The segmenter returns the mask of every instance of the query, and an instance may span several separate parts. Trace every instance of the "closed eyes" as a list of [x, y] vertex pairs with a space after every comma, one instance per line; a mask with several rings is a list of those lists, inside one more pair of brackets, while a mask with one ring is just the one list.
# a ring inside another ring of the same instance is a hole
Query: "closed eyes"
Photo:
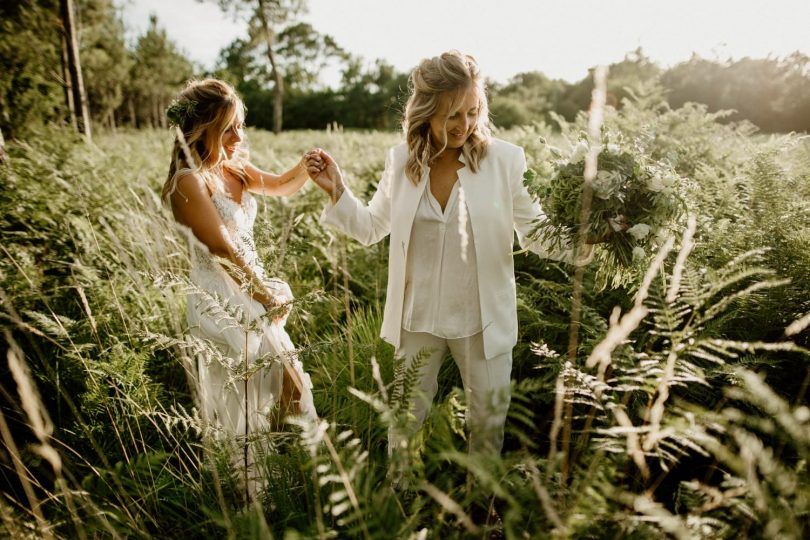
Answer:
[[[470, 118], [474, 118], [478, 115], [478, 111], [471, 111], [466, 114]], [[459, 117], [461, 115], [458, 113], [454, 113], [447, 118], [450, 120], [455, 119]]]

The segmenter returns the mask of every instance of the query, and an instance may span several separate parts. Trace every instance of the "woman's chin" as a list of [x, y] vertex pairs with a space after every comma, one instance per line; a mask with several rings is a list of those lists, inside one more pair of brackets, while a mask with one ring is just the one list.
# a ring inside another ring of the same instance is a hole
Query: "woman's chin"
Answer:
[[448, 148], [457, 149], [463, 147], [467, 141], [469, 137], [462, 136], [454, 137], [448, 137], [448, 145], [447, 143]]

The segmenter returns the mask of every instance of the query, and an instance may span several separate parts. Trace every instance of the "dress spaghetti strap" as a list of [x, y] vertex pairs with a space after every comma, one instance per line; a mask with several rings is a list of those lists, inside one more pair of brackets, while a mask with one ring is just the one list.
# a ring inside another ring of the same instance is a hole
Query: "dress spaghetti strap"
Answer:
[[177, 169], [174, 174], [172, 178], [172, 182], [173, 181], [177, 180], [180, 176], [187, 174], [198, 172], [198, 171], [199, 170], [186, 167], [182, 167], [184, 168]]

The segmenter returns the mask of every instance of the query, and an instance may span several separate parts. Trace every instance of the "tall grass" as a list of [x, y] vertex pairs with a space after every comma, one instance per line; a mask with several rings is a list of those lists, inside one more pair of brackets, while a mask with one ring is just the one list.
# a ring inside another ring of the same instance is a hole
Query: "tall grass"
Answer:
[[[627, 289], [599, 291], [591, 268], [584, 271], [577, 361], [565, 364], [571, 289], [570, 269], [526, 255], [517, 256], [521, 334], [515, 353], [513, 398], [503, 456], [468, 456], [465, 450], [464, 399], [457, 374], [449, 362], [440, 375], [440, 393], [421, 434], [411, 442], [413, 465], [408, 488], [395, 488], [385, 442], [389, 424], [403, 421], [405, 396], [396, 389], [412, 385], [416, 374], [397, 370], [391, 348], [378, 339], [385, 284], [386, 245], [364, 249], [316, 223], [325, 199], [313, 188], [288, 199], [261, 199], [256, 241], [269, 272], [288, 281], [299, 300], [287, 325], [312, 380], [320, 422], [283, 426], [263, 436], [261, 465], [268, 487], [247, 506], [225, 448], [212, 442], [195, 403], [194, 352], [201, 346], [183, 331], [188, 249], [156, 195], [165, 176], [171, 135], [157, 130], [100, 136], [92, 148], [58, 130], [8, 144], [12, 165], [0, 171], [0, 226], [3, 232], [0, 281], [7, 376], [0, 383], [3, 495], [0, 499], [0, 530], [9, 536], [94, 537], [357, 537], [370, 538], [483, 537], [491, 530], [494, 509], [507, 537], [801, 537], [807, 534], [809, 417], [807, 405], [806, 318], [810, 288], [806, 181], [810, 175], [810, 146], [800, 138], [764, 139], [743, 126], [725, 126], [696, 106], [668, 110], [655, 88], [640, 88], [619, 112], [607, 109], [605, 123], [640, 141], [639, 151], [670, 160], [680, 173], [702, 186], [688, 200], [695, 222], [663, 249], [644, 280]], [[254, 162], [273, 171], [293, 164], [307, 147], [323, 146], [337, 157], [357, 194], [369, 197], [383, 165], [384, 148], [398, 141], [392, 134], [306, 132], [281, 135], [251, 132]], [[499, 134], [526, 147], [530, 161], [542, 151], [539, 136], [560, 138], [541, 125]], [[570, 407], [570, 449], [560, 452], [559, 413]], [[563, 135], [584, 129], [584, 119], [561, 126]]]

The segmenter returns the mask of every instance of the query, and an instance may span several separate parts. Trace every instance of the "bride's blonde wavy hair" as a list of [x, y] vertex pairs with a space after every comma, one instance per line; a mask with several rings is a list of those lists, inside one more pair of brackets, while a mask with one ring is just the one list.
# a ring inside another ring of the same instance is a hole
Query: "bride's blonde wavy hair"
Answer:
[[477, 62], [474, 57], [452, 50], [435, 57], [422, 60], [409, 78], [410, 96], [407, 102], [402, 126], [405, 133], [409, 156], [405, 166], [406, 176], [417, 185], [427, 167], [446, 147], [446, 136], [443, 147], [436, 148], [432, 139], [430, 127], [430, 118], [436, 114], [440, 108], [442, 95], [451, 95], [452, 101], [450, 107], [451, 111], [459, 106], [465, 92], [470, 88], [474, 88], [479, 97], [478, 120], [471, 135], [464, 144], [461, 150], [472, 171], [477, 172], [480, 160], [485, 156], [491, 137], [485, 82], [480, 74]]
[[162, 190], [161, 198], [166, 202], [177, 187], [177, 179], [175, 173], [182, 168], [190, 168], [203, 179], [210, 193], [214, 193], [222, 190], [221, 169], [226, 170], [246, 185], [247, 177], [244, 166], [248, 158], [244, 143], [230, 160], [226, 160], [222, 146], [222, 136], [236, 121], [244, 119], [245, 109], [244, 104], [230, 84], [218, 79], [190, 80], [184, 89], [167, 109], [167, 116], [172, 127], [181, 131], [190, 155], [187, 155], [179, 136], [175, 135], [173, 150], [167, 179]]

